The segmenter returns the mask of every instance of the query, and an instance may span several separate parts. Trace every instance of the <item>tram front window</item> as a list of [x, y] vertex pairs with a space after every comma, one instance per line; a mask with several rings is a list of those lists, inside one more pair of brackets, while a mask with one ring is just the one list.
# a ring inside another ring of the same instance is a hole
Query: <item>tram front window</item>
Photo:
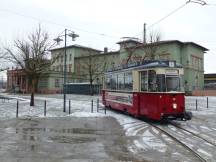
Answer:
[[158, 92], [165, 92], [166, 91], [165, 80], [165, 75], [163, 74], [157, 74], [157, 82], [158, 88]]
[[167, 76], [166, 79], [166, 83], [167, 91], [180, 91], [180, 78], [178, 77], [171, 76]]

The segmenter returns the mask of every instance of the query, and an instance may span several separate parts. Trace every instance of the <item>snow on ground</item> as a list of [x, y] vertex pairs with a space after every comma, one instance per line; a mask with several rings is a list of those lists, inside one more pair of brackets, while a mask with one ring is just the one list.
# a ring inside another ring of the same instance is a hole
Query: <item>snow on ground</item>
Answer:
[[[29, 96], [19, 95], [12, 95], [0, 93], [0, 96], [4, 95], [5, 97], [9, 97], [9, 100], [0, 99], [0, 120], [10, 119], [16, 117], [16, 109], [17, 101], [19, 101], [19, 117], [23, 118], [36, 117], [40, 118], [44, 118], [44, 104], [46, 99], [46, 106], [47, 108], [46, 117], [63, 117], [67, 116], [76, 117], [100, 117], [111, 116], [117, 119], [120, 124], [124, 128], [126, 136], [140, 136], [140, 138], [134, 140], [133, 145], [127, 146], [130, 151], [138, 154], [140, 152], [149, 150], [153, 150], [158, 152], [158, 156], [163, 153], [168, 152], [172, 152], [170, 156], [179, 159], [176, 157], [181, 157], [182, 153], [175, 149], [176, 146], [169, 146], [172, 148], [167, 149], [167, 145], [171, 145], [171, 140], [167, 136], [161, 135], [159, 131], [151, 127], [147, 124], [131, 117], [111, 111], [107, 110], [106, 115], [103, 109], [99, 110], [99, 112], [96, 112], [97, 103], [97, 99], [100, 99], [100, 108], [104, 108], [103, 107], [100, 96], [74, 95], [67, 95], [67, 107], [66, 112], [63, 112], [63, 94], [49, 95], [35, 95], [35, 106], [31, 107], [29, 106], [30, 98]], [[186, 122], [182, 125], [188, 126], [188, 124], [194, 133], [202, 132], [200, 133], [207, 132], [207, 131], [215, 133], [216, 131], [216, 124], [212, 125], [211, 121], [215, 121], [216, 109], [216, 97], [208, 97], [208, 109], [207, 106], [207, 97], [188, 97], [188, 95], [185, 99], [186, 110], [192, 112], [195, 119], [194, 123], [193, 120]], [[201, 149], [197, 150], [206, 156], [211, 157], [212, 155]], [[91, 113], [91, 103], [92, 99], [94, 102], [94, 113]], [[215, 142], [216, 136], [208, 136], [207, 138]], [[68, 113], [69, 103], [69, 98], [71, 101], [71, 114]], [[174, 132], [176, 128], [171, 128]], [[205, 121], [201, 119], [205, 119], [206, 123], [202, 123]], [[182, 134], [179, 132], [179, 136]]]

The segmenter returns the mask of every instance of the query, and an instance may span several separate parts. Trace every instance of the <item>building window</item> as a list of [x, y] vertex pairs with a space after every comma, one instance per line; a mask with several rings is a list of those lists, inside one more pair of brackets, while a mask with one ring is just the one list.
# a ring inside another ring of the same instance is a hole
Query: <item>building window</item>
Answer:
[[60, 83], [59, 79], [55, 79], [55, 86], [56, 88], [60, 87]]
[[69, 64], [69, 72], [73, 71], [72, 70], [72, 64]]
[[70, 54], [69, 59], [71, 62], [72, 58], [72, 54]]
[[48, 80], [43, 78], [43, 79], [40, 80], [38, 86], [38, 87], [43, 88], [47, 88], [48, 84]]
[[195, 69], [199, 69], [202, 70], [203, 68], [203, 62], [202, 58], [200, 58], [196, 56], [191, 55], [192, 68], [193, 66]]
[[159, 55], [159, 59], [162, 60], [170, 60], [170, 54], [167, 53]]

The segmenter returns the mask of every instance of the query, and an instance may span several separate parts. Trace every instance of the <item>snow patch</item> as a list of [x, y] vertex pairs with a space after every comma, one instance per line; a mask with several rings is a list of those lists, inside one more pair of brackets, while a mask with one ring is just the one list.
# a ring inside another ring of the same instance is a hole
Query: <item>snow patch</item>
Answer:
[[198, 149], [197, 151], [209, 157], [212, 157], [212, 155], [202, 149]]
[[80, 117], [106, 117], [109, 116], [101, 113], [97, 113], [83, 112], [75, 112], [67, 116]]

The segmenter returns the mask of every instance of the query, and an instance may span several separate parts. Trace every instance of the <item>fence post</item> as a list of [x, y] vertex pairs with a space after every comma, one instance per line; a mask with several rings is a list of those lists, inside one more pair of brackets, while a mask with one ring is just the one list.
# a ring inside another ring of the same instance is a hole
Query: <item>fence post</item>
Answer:
[[93, 100], [92, 98], [91, 105], [91, 111], [93, 114]]
[[99, 112], [99, 99], [97, 99], [97, 112]]
[[198, 108], [198, 102], [196, 98], [196, 111]]
[[69, 115], [71, 112], [71, 100], [69, 100]]
[[17, 99], [17, 101], [16, 114], [16, 118], [18, 118], [18, 113], [19, 105], [19, 101]]
[[46, 99], [44, 102], [44, 116], [46, 116]]
[[209, 105], [208, 104], [208, 96], [207, 99], [207, 110]]

